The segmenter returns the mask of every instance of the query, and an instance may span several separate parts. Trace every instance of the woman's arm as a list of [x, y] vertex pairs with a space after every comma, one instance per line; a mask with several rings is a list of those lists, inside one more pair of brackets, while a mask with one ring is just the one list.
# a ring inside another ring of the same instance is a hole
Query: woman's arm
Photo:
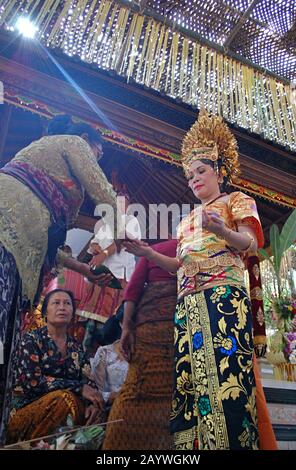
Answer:
[[123, 319], [122, 332], [120, 340], [120, 347], [123, 354], [127, 361], [129, 362], [133, 353], [135, 348], [135, 324], [133, 320], [133, 316], [135, 311], [135, 306], [136, 306], [135, 302], [130, 301], [126, 301], [124, 305], [124, 315]]
[[113, 189], [99, 165], [88, 143], [78, 136], [70, 136], [65, 140], [64, 147], [64, 156], [67, 160], [70, 167], [73, 173], [91, 198], [96, 204], [103, 204], [110, 207], [109, 215], [113, 210], [114, 230], [114, 238], [117, 238], [117, 219], [120, 226], [121, 226], [121, 217], [118, 217], [117, 198], [116, 192]]
[[171, 273], [176, 273], [179, 267], [179, 262], [177, 258], [172, 258], [168, 256], [161, 254], [157, 252], [151, 247], [145, 243], [141, 241], [137, 240], [127, 241], [123, 243], [128, 252], [132, 253], [136, 256], [143, 256], [163, 269]]
[[90, 282], [98, 284], [100, 286], [106, 286], [110, 283], [112, 279], [112, 275], [108, 274], [104, 274], [96, 275], [91, 271], [91, 267], [88, 264], [82, 263], [77, 260], [73, 258], [66, 257], [61, 260], [62, 265], [67, 268], [74, 271], [79, 273], [87, 278]]
[[242, 252], [256, 252], [258, 248], [258, 244], [255, 232], [250, 226], [244, 225], [238, 226], [238, 231], [235, 231], [225, 226], [224, 220], [217, 215], [216, 213], [212, 212], [207, 212], [203, 211], [202, 220], [202, 224], [205, 229], [213, 233], [222, 238], [226, 241], [229, 246], [233, 247]]

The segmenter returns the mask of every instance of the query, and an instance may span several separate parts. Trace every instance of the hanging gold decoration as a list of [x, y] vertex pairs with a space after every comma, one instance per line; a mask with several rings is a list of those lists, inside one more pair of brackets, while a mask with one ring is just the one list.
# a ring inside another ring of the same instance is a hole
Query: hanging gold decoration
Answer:
[[206, 46], [199, 44], [197, 40], [189, 38], [167, 26], [109, 0], [66, 0], [62, 2], [57, 0], [47, 0], [43, 3], [38, 0], [0, 0], [0, 24], [7, 28], [12, 28], [18, 15], [26, 14], [36, 21], [40, 40], [50, 47], [58, 47], [71, 56], [76, 55], [90, 63], [96, 63], [99, 68], [116, 71], [122, 75], [172, 96], [200, 109], [204, 106], [209, 112], [222, 116], [228, 121], [296, 151], [296, 104], [295, 93], [292, 86], [286, 85], [272, 77]]

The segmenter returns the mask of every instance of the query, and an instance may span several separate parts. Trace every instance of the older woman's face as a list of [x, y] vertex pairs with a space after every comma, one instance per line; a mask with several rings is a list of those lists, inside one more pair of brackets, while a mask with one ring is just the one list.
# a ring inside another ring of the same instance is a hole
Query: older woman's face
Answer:
[[61, 325], [65, 324], [66, 325], [70, 324], [72, 318], [73, 312], [73, 308], [72, 301], [69, 295], [65, 292], [57, 292], [52, 295], [49, 300], [46, 312], [47, 322], [56, 325]]

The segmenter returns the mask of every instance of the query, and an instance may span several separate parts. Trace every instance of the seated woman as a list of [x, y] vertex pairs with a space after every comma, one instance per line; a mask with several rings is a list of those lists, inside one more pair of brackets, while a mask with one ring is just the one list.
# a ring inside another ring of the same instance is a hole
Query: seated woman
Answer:
[[[106, 331], [104, 336], [107, 341], [110, 340], [111, 344], [107, 344], [98, 348], [94, 358], [90, 359], [92, 374], [98, 388], [101, 393], [105, 403], [101, 418], [101, 421], [106, 421], [111, 407], [121, 388], [126, 378], [128, 370], [128, 363], [121, 352], [119, 339], [120, 337], [124, 309], [123, 311], [123, 304], [112, 318], [116, 321], [112, 323], [112, 331]], [[116, 326], [117, 322], [120, 330], [119, 335]]]
[[8, 426], [7, 442], [15, 442], [21, 440], [28, 440], [51, 434], [59, 427], [66, 424], [67, 418], [70, 415], [74, 424], [90, 424], [98, 422], [103, 404], [103, 400], [95, 385], [90, 379], [90, 367], [82, 348], [75, 340], [68, 335], [68, 328], [75, 312], [74, 295], [69, 291], [57, 289], [46, 294], [42, 308], [42, 314], [46, 316], [47, 325], [31, 332], [27, 333], [23, 336], [17, 358], [16, 382], [13, 394], [12, 409]]

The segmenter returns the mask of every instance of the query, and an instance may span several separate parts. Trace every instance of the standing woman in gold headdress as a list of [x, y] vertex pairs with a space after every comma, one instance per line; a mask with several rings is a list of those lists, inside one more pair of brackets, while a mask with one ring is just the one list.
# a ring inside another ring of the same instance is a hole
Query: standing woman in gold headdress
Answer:
[[171, 272], [178, 272], [178, 301], [175, 317], [175, 381], [171, 425], [176, 449], [245, 449], [254, 450], [258, 448], [258, 432], [256, 406], [256, 388], [253, 367], [253, 346], [251, 308], [244, 284], [244, 265], [242, 259], [248, 251], [256, 251], [263, 243], [263, 234], [254, 199], [241, 192], [223, 193], [220, 188], [224, 180], [233, 181], [238, 174], [238, 156], [235, 139], [220, 117], [209, 117], [206, 113], [201, 113], [198, 120], [184, 138], [182, 149], [182, 162], [189, 186], [201, 203], [179, 224], [177, 256], [174, 260], [155, 252], [150, 247], [138, 242], [125, 242], [126, 248], [139, 256], [144, 256]]

